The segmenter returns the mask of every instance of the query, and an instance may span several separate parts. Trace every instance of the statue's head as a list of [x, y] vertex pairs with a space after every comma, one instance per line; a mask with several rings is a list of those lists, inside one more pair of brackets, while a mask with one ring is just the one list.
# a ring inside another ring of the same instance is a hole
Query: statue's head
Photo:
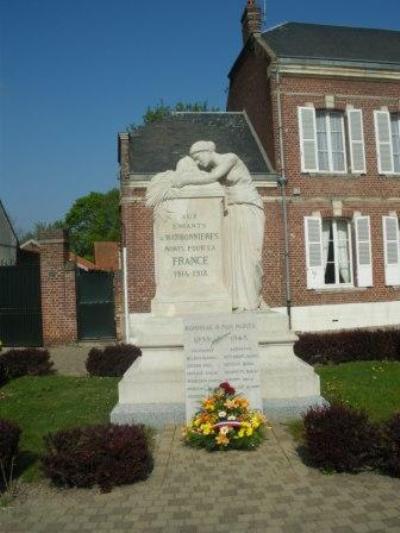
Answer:
[[209, 167], [213, 159], [214, 154], [216, 150], [215, 142], [210, 141], [198, 141], [193, 144], [190, 149], [190, 155], [197, 164], [202, 167], [205, 168]]

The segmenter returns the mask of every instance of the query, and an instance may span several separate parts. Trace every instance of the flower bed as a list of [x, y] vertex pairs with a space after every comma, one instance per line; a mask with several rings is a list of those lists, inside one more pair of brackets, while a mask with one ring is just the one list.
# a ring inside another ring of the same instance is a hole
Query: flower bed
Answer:
[[213, 392], [213, 394], [203, 400], [201, 409], [196, 414], [190, 424], [184, 428], [183, 435], [185, 443], [191, 446], [204, 448], [210, 451], [234, 449], [254, 449], [259, 446], [265, 437], [266, 419], [260, 411], [249, 410], [249, 401], [241, 395], [235, 395], [235, 390], [228, 382], [220, 384]]

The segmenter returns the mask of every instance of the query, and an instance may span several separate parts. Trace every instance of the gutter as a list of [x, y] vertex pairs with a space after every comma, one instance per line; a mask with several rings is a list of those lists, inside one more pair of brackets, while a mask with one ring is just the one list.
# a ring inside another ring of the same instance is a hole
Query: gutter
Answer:
[[276, 66], [276, 78], [277, 88], [276, 92], [277, 98], [278, 125], [280, 157], [281, 163], [280, 167], [281, 175], [277, 180], [281, 190], [282, 206], [282, 220], [284, 236], [284, 276], [286, 304], [289, 328], [291, 331], [292, 327], [292, 316], [291, 309], [292, 305], [291, 298], [290, 260], [288, 225], [287, 200], [285, 187], [286, 187], [288, 181], [286, 174], [284, 151], [283, 132], [282, 109], [280, 82], [281, 81], [279, 65]]

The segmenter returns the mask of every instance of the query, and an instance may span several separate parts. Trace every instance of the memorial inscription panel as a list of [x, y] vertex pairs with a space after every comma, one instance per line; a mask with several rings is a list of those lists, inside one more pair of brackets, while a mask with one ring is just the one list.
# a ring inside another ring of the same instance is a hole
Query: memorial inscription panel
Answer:
[[186, 417], [188, 422], [199, 408], [199, 402], [214, 388], [223, 381], [227, 381], [236, 389], [237, 393], [242, 393], [249, 399], [251, 407], [255, 409], [262, 409], [259, 360], [256, 316], [252, 313], [240, 313], [236, 314], [217, 314], [206, 317], [192, 317], [184, 319], [184, 334], [186, 389]]
[[214, 299], [227, 301], [223, 310], [231, 310], [231, 303], [226, 286], [226, 274], [224, 269], [223, 248], [223, 200], [221, 196], [198, 198], [179, 198], [165, 201], [157, 212], [154, 235], [155, 243], [155, 263], [157, 292], [152, 307], [165, 303], [193, 302], [193, 306], [182, 310], [186, 312], [202, 312], [206, 309], [196, 309], [195, 302], [208, 301]]

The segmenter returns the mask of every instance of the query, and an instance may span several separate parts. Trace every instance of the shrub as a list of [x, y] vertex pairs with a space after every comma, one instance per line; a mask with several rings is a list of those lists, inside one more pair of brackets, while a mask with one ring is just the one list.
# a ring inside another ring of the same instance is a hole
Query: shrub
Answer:
[[52, 368], [53, 364], [50, 360], [49, 351], [42, 349], [28, 348], [26, 349], [13, 349], [6, 352], [0, 356], [0, 362], [6, 369], [8, 378], [15, 378], [27, 375], [37, 376], [50, 374], [54, 372]]
[[21, 430], [15, 423], [2, 419], [0, 419], [0, 484], [7, 484], [13, 459], [18, 455], [18, 449]]
[[6, 383], [7, 383], [8, 379], [7, 372], [5, 365], [0, 361], [0, 387]]
[[391, 329], [393, 330], [354, 330], [326, 333], [308, 333], [300, 334], [299, 340], [295, 343], [294, 348], [295, 353], [302, 359], [310, 364], [317, 364], [338, 363], [354, 361], [369, 360], [400, 360], [400, 330]]
[[355, 472], [368, 467], [376, 466], [380, 458], [381, 450], [380, 432], [376, 426], [369, 422], [367, 414], [363, 411], [357, 410], [342, 404], [334, 404], [329, 406], [321, 406], [310, 408], [304, 416], [304, 431], [306, 447], [310, 461], [313, 465], [326, 470], [335, 470], [339, 472]]
[[383, 426], [384, 442], [385, 442], [384, 451], [383, 467], [385, 471], [394, 476], [400, 477], [400, 412], [398, 412]]
[[143, 426], [106, 424], [72, 429], [47, 435], [45, 439], [46, 453], [42, 459], [42, 466], [46, 476], [50, 478], [56, 485], [74, 487], [91, 487], [98, 483], [103, 493], [111, 490], [113, 486], [133, 483], [137, 481], [146, 479], [152, 470], [153, 462]]
[[98, 348], [92, 348], [89, 352], [86, 364], [86, 368], [89, 374], [94, 376], [113, 377], [121, 377], [141, 354], [141, 350], [137, 346], [126, 344], [119, 344], [117, 345], [111, 345], [107, 346], [102, 350]]

